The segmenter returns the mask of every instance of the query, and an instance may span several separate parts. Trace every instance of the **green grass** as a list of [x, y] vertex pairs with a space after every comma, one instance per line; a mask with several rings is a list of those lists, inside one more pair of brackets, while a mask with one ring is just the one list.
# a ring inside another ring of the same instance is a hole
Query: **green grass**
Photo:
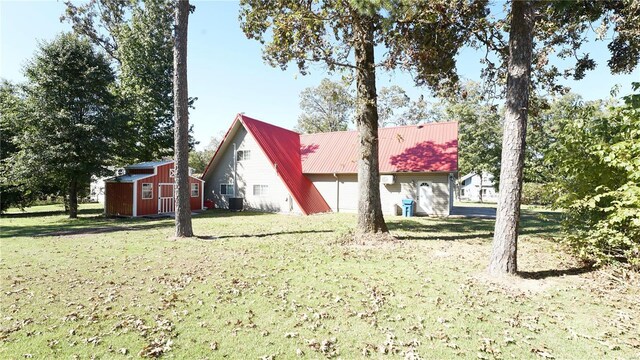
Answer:
[[558, 233], [558, 213], [524, 210], [519, 255], [522, 277], [491, 283], [484, 274], [489, 252], [494, 221], [481, 219], [386, 218], [392, 233], [401, 240], [397, 243], [358, 245], [343, 243], [355, 224], [354, 215], [336, 214], [303, 217], [268, 214], [213, 211], [193, 217], [194, 230], [202, 239], [173, 240], [173, 220], [103, 219], [90, 207], [76, 220], [65, 219], [63, 214], [0, 218], [1, 281], [0, 359], [19, 359], [30, 353], [34, 358], [125, 358], [138, 357], [140, 350], [164, 349], [150, 344], [171, 342], [162, 355], [167, 358], [256, 358], [273, 355], [276, 359], [338, 356], [343, 358], [386, 357], [400, 358], [413, 354], [425, 358], [542, 358], [546, 355], [559, 359], [614, 358], [636, 358], [640, 356], [638, 289], [616, 288], [566, 255], [551, 239]]

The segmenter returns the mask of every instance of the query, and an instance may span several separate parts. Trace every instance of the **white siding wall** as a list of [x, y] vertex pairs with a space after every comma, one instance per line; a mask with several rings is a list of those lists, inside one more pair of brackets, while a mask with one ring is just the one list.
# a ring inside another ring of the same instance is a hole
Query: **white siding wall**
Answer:
[[[416, 202], [416, 213], [420, 215], [427, 215], [448, 216], [450, 209], [450, 186], [448, 174], [395, 174], [395, 183], [386, 185], [380, 184], [382, 212], [387, 215], [401, 214], [401, 201], [406, 198], [413, 198]], [[332, 175], [308, 175], [307, 177], [314, 183], [333, 211], [346, 212], [357, 212], [358, 189], [357, 175], [338, 175], [340, 187], [336, 186], [336, 178]], [[432, 211], [429, 212], [421, 205], [418, 188], [425, 181], [431, 186], [433, 195], [432, 200]], [[338, 208], [335, 207], [338, 199]]]
[[[228, 143], [211, 174], [205, 181], [206, 189], [205, 198], [214, 200], [216, 208], [228, 208], [228, 196], [220, 195], [220, 184], [233, 184], [234, 176], [233, 171], [234, 161], [233, 142], [238, 150], [250, 150], [250, 159], [237, 162], [236, 170], [237, 188], [237, 196], [244, 198], [244, 207], [248, 209], [289, 213], [301, 213], [299, 207], [291, 197], [284, 183], [278, 175], [266, 156], [250, 134], [241, 126], [234, 137], [226, 140]], [[253, 196], [253, 185], [268, 185], [268, 193], [264, 196]]]
[[[466, 179], [464, 183], [460, 185], [460, 200], [476, 201], [480, 201], [480, 192], [484, 190], [485, 192], [482, 197], [482, 201], [489, 202], [496, 202], [498, 198], [498, 194], [493, 185], [493, 178], [489, 173], [484, 173], [484, 180], [480, 175], [476, 174], [471, 177]], [[464, 194], [462, 194], [462, 190], [464, 190]]]

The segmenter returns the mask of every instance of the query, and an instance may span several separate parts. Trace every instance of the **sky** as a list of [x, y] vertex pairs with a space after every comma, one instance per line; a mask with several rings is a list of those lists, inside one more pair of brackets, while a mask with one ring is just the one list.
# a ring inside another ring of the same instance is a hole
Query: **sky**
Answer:
[[[193, 126], [195, 139], [201, 143], [196, 147], [201, 150], [212, 137], [225, 132], [231, 124], [236, 114], [243, 112], [249, 116], [289, 129], [293, 128], [301, 111], [299, 107], [299, 93], [306, 88], [318, 85], [323, 78], [330, 77], [321, 65], [312, 66], [310, 75], [303, 76], [298, 73], [295, 63], [286, 71], [268, 66], [262, 59], [261, 45], [256, 41], [247, 39], [240, 29], [238, 18], [239, 4], [235, 1], [191, 1], [197, 10], [189, 18], [188, 60], [189, 95], [198, 99], [190, 113], [190, 122]], [[0, 77], [15, 82], [25, 81], [22, 72], [26, 62], [33, 56], [39, 42], [52, 40], [59, 32], [71, 30], [71, 25], [58, 21], [65, 8], [63, 2], [51, 0], [31, 1], [14, 1], [0, 0]], [[562, 83], [588, 100], [608, 98], [614, 85], [620, 85], [620, 94], [629, 93], [631, 81], [640, 81], [640, 69], [628, 75], [612, 75], [606, 66], [609, 53], [604, 42], [595, 42], [584, 48], [600, 66], [594, 71], [588, 72], [586, 78], [578, 82], [565, 79]], [[421, 94], [430, 97], [426, 89], [415, 87], [410, 74], [400, 71], [378, 73], [377, 80], [378, 89], [385, 86], [398, 85], [405, 89], [410, 97], [415, 98]], [[462, 78], [479, 81], [481, 66], [479, 62], [481, 54], [471, 49], [463, 49], [457, 59], [458, 71]], [[334, 73], [333, 78], [340, 77]]]

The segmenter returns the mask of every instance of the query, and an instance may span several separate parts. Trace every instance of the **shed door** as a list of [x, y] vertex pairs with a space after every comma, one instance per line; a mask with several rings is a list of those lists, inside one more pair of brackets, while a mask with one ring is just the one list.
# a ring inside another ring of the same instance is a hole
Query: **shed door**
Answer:
[[432, 185], [427, 182], [421, 182], [419, 188], [419, 205], [423, 211], [429, 214], [433, 214], [433, 194]]
[[167, 213], [171, 213], [175, 212], [174, 189], [174, 184], [160, 184], [158, 191], [158, 214]]

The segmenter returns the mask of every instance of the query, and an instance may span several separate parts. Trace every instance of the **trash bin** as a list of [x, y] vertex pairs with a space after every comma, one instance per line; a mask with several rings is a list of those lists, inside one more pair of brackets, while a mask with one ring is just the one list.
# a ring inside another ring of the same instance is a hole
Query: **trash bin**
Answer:
[[414, 200], [412, 199], [404, 199], [403, 201], [402, 199], [403, 215], [405, 217], [410, 217], [414, 216]]

